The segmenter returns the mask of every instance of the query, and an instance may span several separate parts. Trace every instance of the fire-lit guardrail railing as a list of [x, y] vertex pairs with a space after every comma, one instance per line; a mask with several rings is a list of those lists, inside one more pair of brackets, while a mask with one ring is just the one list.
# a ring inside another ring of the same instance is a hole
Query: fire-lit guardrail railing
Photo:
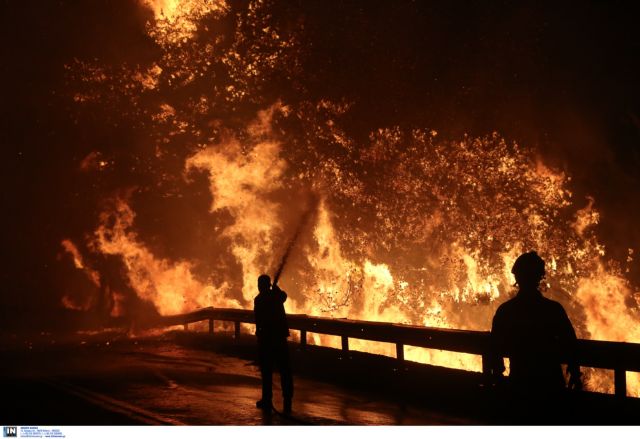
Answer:
[[[316, 333], [341, 337], [343, 351], [349, 352], [349, 338], [395, 344], [397, 361], [404, 362], [404, 346], [411, 346], [478, 355], [482, 356], [483, 373], [488, 375], [489, 332], [434, 328], [401, 324], [317, 317], [300, 314], [287, 314], [290, 329], [300, 331], [300, 344], [304, 347], [307, 343], [307, 333]], [[577, 346], [576, 359], [581, 366], [614, 370], [614, 379], [615, 395], [622, 398], [627, 396], [626, 372], [640, 372], [640, 344], [588, 340], [580, 339]], [[210, 334], [214, 332], [214, 321], [234, 322], [234, 334], [236, 339], [240, 337], [241, 323], [255, 324], [253, 311], [241, 309], [215, 308], [209, 307], [194, 312], [178, 315], [161, 317], [160, 325], [165, 326], [183, 325], [186, 330], [189, 324], [202, 321], [208, 321]]]

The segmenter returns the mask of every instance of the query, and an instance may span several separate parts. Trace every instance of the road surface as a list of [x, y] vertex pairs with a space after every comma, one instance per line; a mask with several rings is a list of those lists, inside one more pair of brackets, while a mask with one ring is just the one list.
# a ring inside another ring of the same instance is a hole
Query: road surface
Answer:
[[[73, 340], [57, 341], [50, 335], [41, 335], [37, 340], [25, 342], [21, 348], [6, 350], [2, 367], [2, 383], [5, 395], [1, 417], [3, 425], [129, 425], [133, 424], [206, 425], [402, 425], [466, 424], [474, 422], [413, 404], [400, 403], [376, 393], [347, 388], [307, 377], [296, 375], [293, 413], [290, 417], [279, 414], [266, 415], [254, 406], [260, 395], [260, 380], [257, 365], [249, 358], [242, 358], [204, 348], [185, 346], [184, 337], [168, 334], [152, 337], [136, 338], [99, 334], [80, 336]], [[277, 408], [281, 407], [279, 383], [277, 375], [274, 379], [274, 402]], [[221, 334], [217, 338], [229, 339], [229, 335]]]

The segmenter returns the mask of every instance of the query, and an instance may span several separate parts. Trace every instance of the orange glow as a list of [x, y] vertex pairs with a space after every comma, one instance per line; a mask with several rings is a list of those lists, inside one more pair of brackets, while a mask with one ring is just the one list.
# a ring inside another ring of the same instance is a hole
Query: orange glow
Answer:
[[[628, 304], [640, 304], [640, 293], [630, 284], [623, 266], [613, 262], [595, 227], [600, 221], [597, 199], [578, 199], [571, 190], [571, 175], [547, 164], [532, 148], [505, 140], [500, 134], [445, 140], [433, 128], [409, 129], [395, 126], [373, 129], [362, 139], [351, 138], [335, 121], [349, 110], [351, 103], [325, 99], [298, 105], [253, 99], [276, 66], [295, 64], [288, 55], [296, 52], [298, 41], [260, 23], [260, 2], [250, 2], [245, 17], [261, 44], [249, 45], [239, 30], [230, 38], [197, 39], [201, 18], [229, 18], [231, 7], [223, 0], [139, 0], [154, 15], [146, 29], [162, 54], [150, 65], [108, 69], [93, 62], [77, 61], [66, 69], [77, 73], [81, 90], [74, 97], [78, 105], [125, 97], [132, 107], [165, 86], [173, 92], [161, 95], [145, 108], [146, 122], [167, 132], [154, 146], [158, 159], [172, 152], [166, 145], [189, 152], [175, 167], [179, 177], [194, 185], [203, 174], [211, 197], [209, 217], [224, 216], [224, 222], [212, 229], [229, 264], [236, 264], [239, 275], [223, 268], [211, 273], [212, 281], [200, 277], [194, 268], [199, 261], [186, 259], [174, 260], [158, 256], [137, 230], [134, 198], [115, 196], [101, 214], [99, 225], [88, 241], [93, 252], [122, 258], [126, 281], [138, 297], [154, 304], [160, 314], [176, 314], [208, 306], [250, 308], [259, 274], [275, 269], [283, 245], [289, 238], [306, 193], [313, 193], [320, 201], [282, 276], [281, 285], [289, 294], [287, 312], [468, 330], [489, 330], [496, 307], [516, 292], [510, 270], [518, 254], [534, 249], [548, 262], [543, 294], [565, 306], [580, 338], [640, 343], [640, 316]], [[405, 346], [405, 359], [476, 371], [482, 369], [479, 357]], [[218, 107], [251, 101], [253, 121], [233, 130], [218, 119]], [[299, 122], [318, 139], [304, 143], [282, 135], [281, 120]], [[86, 265], [77, 247], [67, 239], [61, 245], [97, 287], [101, 274]], [[98, 152], [92, 152], [79, 163], [82, 171], [101, 170], [112, 164]], [[351, 348], [395, 356], [395, 346], [350, 340]], [[189, 87], [205, 76], [210, 80], [183, 107], [171, 96], [191, 93]], [[586, 388], [606, 390], [609, 382], [601, 372], [589, 372]], [[340, 348], [339, 338], [309, 333], [309, 343]], [[113, 316], [122, 315], [123, 298], [113, 292]], [[188, 145], [171, 143], [180, 136], [192, 133], [199, 141]], [[640, 395], [640, 382], [636, 373], [629, 378], [630, 394]], [[71, 309], [85, 309], [65, 296], [63, 303]], [[628, 249], [627, 265], [633, 262], [634, 249]], [[309, 113], [324, 115], [316, 120]], [[214, 67], [220, 71], [208, 77]]]
[[[108, 255], [117, 255], [121, 257], [127, 269], [128, 282], [140, 298], [151, 301], [161, 314], [176, 314], [207, 306], [238, 307], [239, 303], [225, 297], [225, 292], [229, 287], [224, 283], [217, 287], [205, 284], [196, 278], [191, 270], [191, 264], [186, 261], [174, 262], [157, 258], [139, 241], [135, 232], [131, 231], [135, 215], [124, 199], [117, 199], [112, 212], [105, 213], [101, 216], [102, 224], [96, 231], [93, 243], [95, 250]], [[113, 220], [113, 224], [110, 228], [105, 224]]]
[[[90, 267], [86, 264], [82, 255], [76, 245], [70, 239], [64, 239], [61, 243], [63, 250], [72, 257], [73, 265], [78, 269], [90, 280], [93, 285], [100, 288], [101, 282], [100, 275], [98, 271]], [[61, 299], [61, 303], [65, 308], [80, 311], [87, 311], [92, 305], [92, 298], [85, 300], [80, 300], [74, 295], [64, 294]]]

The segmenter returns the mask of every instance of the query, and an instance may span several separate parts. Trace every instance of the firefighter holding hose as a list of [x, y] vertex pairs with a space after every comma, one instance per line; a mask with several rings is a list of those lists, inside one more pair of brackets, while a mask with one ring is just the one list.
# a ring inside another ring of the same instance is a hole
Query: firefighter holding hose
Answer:
[[256, 326], [256, 334], [258, 342], [259, 360], [262, 382], [262, 398], [255, 405], [262, 410], [270, 412], [273, 407], [272, 402], [272, 385], [273, 365], [277, 365], [280, 371], [283, 400], [283, 412], [291, 413], [293, 392], [293, 382], [289, 356], [287, 339], [290, 335], [283, 303], [287, 300], [287, 294], [277, 286], [277, 279], [271, 285], [271, 279], [268, 275], [264, 274], [258, 277], [258, 289], [259, 293], [254, 300], [254, 311]]
[[287, 414], [291, 412], [293, 392], [293, 381], [290, 363], [287, 339], [290, 335], [284, 306], [287, 295], [277, 284], [292, 251], [302, 231], [319, 206], [319, 200], [314, 194], [310, 194], [306, 209], [300, 219], [293, 235], [289, 241], [275, 273], [272, 285], [270, 276], [263, 274], [258, 277], [258, 289], [259, 293], [254, 300], [254, 312], [256, 327], [256, 334], [258, 341], [259, 360], [262, 382], [262, 398], [256, 403], [257, 407], [265, 411], [269, 411], [273, 408], [272, 401], [272, 385], [273, 365], [277, 365], [280, 371], [283, 400], [283, 411]]

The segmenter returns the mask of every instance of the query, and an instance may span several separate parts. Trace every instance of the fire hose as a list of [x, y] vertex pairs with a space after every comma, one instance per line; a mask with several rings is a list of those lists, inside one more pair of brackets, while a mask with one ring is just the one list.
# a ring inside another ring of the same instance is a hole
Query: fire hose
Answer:
[[309, 205], [302, 215], [299, 221], [295, 231], [288, 243], [284, 253], [280, 260], [274, 275], [272, 284], [276, 286], [279, 279], [287, 262], [291, 252], [304, 228], [317, 209], [319, 202], [319, 198], [312, 193]]

